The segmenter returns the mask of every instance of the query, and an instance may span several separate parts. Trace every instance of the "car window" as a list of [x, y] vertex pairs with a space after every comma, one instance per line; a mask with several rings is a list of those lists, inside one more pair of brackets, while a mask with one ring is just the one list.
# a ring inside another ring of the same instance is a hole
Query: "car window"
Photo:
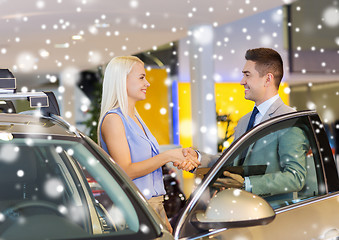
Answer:
[[[191, 196], [192, 200], [186, 209], [178, 227], [181, 232], [175, 232], [181, 236], [196, 236], [207, 235], [223, 231], [228, 228], [250, 226], [261, 219], [269, 219], [271, 214], [266, 206], [267, 202], [272, 210], [295, 204], [317, 196], [324, 195], [326, 191], [321, 161], [312, 127], [309, 123], [308, 117], [300, 117], [292, 119], [285, 120], [272, 124], [262, 125], [232, 144], [222, 155]], [[247, 186], [240, 185], [224, 175], [225, 170], [245, 179], [245, 185], [249, 182]], [[255, 193], [246, 196], [248, 192]], [[260, 199], [267, 200], [262, 203]], [[257, 224], [265, 224], [264, 221]]]
[[249, 191], [264, 198], [275, 209], [321, 195], [325, 193], [325, 184], [323, 176], [323, 171], [318, 150], [312, 128], [307, 117], [285, 121], [269, 126], [256, 134], [249, 137], [233, 156], [225, 163], [224, 167], [220, 170], [210, 187], [223, 189], [226, 187], [223, 183], [228, 180], [222, 175], [225, 170], [242, 175], [245, 180], [244, 190]]
[[[86, 179], [89, 183], [91, 188], [91, 192], [96, 200], [96, 208], [99, 209], [99, 213], [101, 218], [107, 217], [107, 219], [103, 219], [107, 225], [105, 231], [109, 230], [113, 232], [128, 229], [138, 233], [139, 227], [139, 221], [135, 210], [131, 202], [120, 186], [116, 181], [111, 181], [112, 177], [99, 162], [98, 160], [93, 157], [87, 149], [83, 149], [83, 145], [77, 145], [69, 150], [65, 151], [69, 158], [75, 159], [84, 172]], [[72, 155], [67, 154], [71, 149]]]
[[93, 154], [82, 144], [77, 142], [53, 139], [19, 138], [15, 137], [9, 141], [0, 141], [0, 237], [6, 239], [25, 239], [25, 230], [30, 229], [30, 233], [36, 232], [37, 236], [42, 236], [46, 238], [63, 238], [67, 239], [72, 238], [93, 237], [93, 235], [125, 235], [150, 232], [150, 228], [145, 225], [145, 221], [141, 222], [140, 216], [122, 184], [117, 182], [113, 176]]
[[[252, 147], [252, 151], [248, 153], [242, 166], [252, 167], [259, 163], [265, 166], [266, 170], [264, 174], [255, 176], [250, 172], [247, 173], [252, 186], [252, 192], [261, 196], [272, 205], [273, 209], [299, 202], [309, 198], [325, 194], [325, 185], [321, 161], [312, 128], [307, 117], [287, 121], [282, 124], [276, 124], [271, 126], [262, 133], [249, 142]], [[260, 161], [260, 154], [265, 160]], [[257, 187], [253, 186], [257, 184]]]

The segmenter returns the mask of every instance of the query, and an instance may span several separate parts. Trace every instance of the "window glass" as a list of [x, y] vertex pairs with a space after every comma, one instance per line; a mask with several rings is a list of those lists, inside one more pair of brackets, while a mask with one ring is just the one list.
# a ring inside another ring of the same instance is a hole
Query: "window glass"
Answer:
[[[236, 149], [229, 148], [218, 161], [215, 165], [224, 162], [219, 168], [192, 211], [192, 214], [197, 211], [207, 212], [210, 208], [209, 204], [214, 197], [223, 190], [231, 188], [237, 188], [251, 192], [262, 197], [275, 209], [296, 203], [317, 196], [325, 194], [325, 187], [323, 173], [320, 158], [312, 128], [307, 117], [303, 117], [296, 119], [286, 120], [269, 126], [256, 133], [247, 139]], [[236, 177], [244, 178], [245, 186], [241, 185], [225, 176], [225, 170], [237, 175]], [[227, 155], [227, 151], [234, 151], [229, 155]], [[229, 157], [226, 162], [225, 155]], [[214, 210], [218, 213], [218, 208]]]
[[131, 234], [139, 232], [140, 223], [136, 210], [128, 196], [121, 186], [106, 169], [98, 159], [80, 143], [71, 141], [28, 138], [14, 138], [9, 141], [0, 141], [0, 230], [0, 238], [8, 238], [25, 239], [25, 228], [30, 229], [30, 233], [36, 232], [37, 236], [42, 236], [46, 238], [60, 238], [89, 237], [95, 234]]
[[[243, 138], [229, 147], [222, 155], [209, 172], [209, 178], [205, 178], [199, 185], [205, 189], [198, 188], [192, 195], [192, 199], [197, 200], [187, 213], [187, 217], [182, 228], [181, 236], [196, 236], [200, 234], [210, 235], [213, 228], [215, 233], [230, 227], [237, 227], [246, 226], [246, 222], [271, 216], [266, 206], [267, 201], [274, 209], [288, 206], [321, 195], [325, 194], [323, 170], [315, 138], [308, 117], [299, 117], [269, 125], [265, 128], [252, 129], [252, 134], [247, 134], [247, 139]], [[234, 174], [234, 179], [225, 176], [225, 171]], [[262, 202], [256, 195], [260, 196], [266, 200]], [[239, 184], [245, 178], [245, 186]], [[255, 193], [250, 195], [246, 192]]]
[[[240, 167], [242, 176], [245, 180], [245, 184], [244, 189], [262, 197], [271, 204], [273, 208], [277, 208], [292, 204], [308, 198], [324, 194], [325, 190], [320, 159], [312, 129], [307, 117], [286, 121], [270, 126], [247, 140], [238, 153], [224, 165], [232, 172], [232, 168]], [[220, 171], [219, 176], [225, 175]]]

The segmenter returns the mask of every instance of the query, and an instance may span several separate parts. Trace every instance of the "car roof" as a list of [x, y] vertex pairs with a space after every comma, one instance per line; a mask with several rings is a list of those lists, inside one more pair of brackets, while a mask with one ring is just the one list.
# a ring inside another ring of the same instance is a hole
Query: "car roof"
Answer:
[[0, 113], [0, 132], [6, 132], [14, 134], [40, 135], [55, 135], [71, 137], [77, 137], [76, 133], [61, 121], [56, 118], [50, 117], [29, 115], [25, 114], [5, 113]]

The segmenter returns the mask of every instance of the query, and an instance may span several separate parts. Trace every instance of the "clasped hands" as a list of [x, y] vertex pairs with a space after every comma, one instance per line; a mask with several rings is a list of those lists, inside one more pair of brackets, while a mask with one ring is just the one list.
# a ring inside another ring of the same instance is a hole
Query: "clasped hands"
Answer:
[[190, 171], [196, 168], [201, 164], [198, 160], [198, 155], [196, 151], [191, 148], [182, 148], [183, 161], [174, 161], [173, 164], [176, 167], [185, 171]]

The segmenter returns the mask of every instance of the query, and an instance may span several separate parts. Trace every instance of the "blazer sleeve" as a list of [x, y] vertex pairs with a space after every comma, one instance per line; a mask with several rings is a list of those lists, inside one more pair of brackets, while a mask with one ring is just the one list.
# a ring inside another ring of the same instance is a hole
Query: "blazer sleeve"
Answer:
[[305, 179], [307, 173], [306, 162], [307, 153], [310, 147], [308, 139], [302, 129], [298, 127], [292, 127], [292, 128], [279, 131], [278, 133], [277, 162], [280, 166], [280, 171], [265, 174], [258, 176], [251, 176], [250, 180], [252, 188], [252, 192], [261, 196], [267, 196], [300, 191], [305, 184]]

